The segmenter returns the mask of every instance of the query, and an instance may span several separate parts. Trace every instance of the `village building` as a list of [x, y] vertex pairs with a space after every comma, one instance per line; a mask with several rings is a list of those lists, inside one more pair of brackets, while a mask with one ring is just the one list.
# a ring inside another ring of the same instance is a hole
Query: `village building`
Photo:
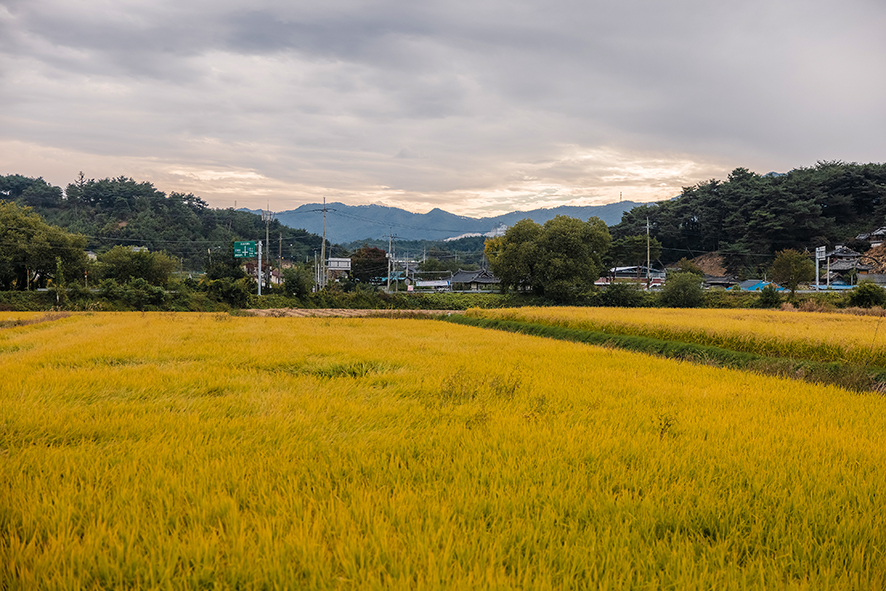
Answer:
[[870, 242], [872, 248], [882, 245], [886, 239], [886, 227], [881, 227], [871, 232], [859, 234], [855, 239]]

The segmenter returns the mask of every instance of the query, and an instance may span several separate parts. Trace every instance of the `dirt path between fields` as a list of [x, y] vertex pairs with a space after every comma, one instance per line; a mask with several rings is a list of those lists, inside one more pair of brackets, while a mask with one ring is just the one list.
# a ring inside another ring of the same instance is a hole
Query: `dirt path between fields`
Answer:
[[463, 310], [391, 310], [369, 309], [315, 309], [293, 308], [284, 308], [282, 309], [253, 309], [243, 310], [243, 312], [250, 315], [268, 317], [344, 317], [348, 318], [359, 317], [410, 318], [438, 315], [448, 315], [454, 313], [463, 313]]

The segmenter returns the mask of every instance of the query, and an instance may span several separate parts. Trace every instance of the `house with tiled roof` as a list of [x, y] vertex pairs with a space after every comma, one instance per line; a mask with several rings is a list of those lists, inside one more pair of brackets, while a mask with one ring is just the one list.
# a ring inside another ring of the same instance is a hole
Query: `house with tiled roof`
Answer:
[[881, 227], [871, 232], [859, 234], [856, 238], [858, 240], [863, 240], [869, 242], [873, 248], [883, 244], [886, 239], [886, 227]]
[[825, 254], [826, 261], [825, 266], [825, 277], [828, 284], [832, 284], [838, 280], [842, 280], [847, 284], [851, 285], [854, 278], [861, 274], [866, 274], [873, 269], [873, 265], [861, 262], [862, 254], [842, 245], [837, 245], [833, 250]]
[[466, 271], [459, 269], [449, 280], [454, 291], [488, 291], [493, 289], [500, 284], [500, 279], [496, 278], [489, 270], [485, 269]]

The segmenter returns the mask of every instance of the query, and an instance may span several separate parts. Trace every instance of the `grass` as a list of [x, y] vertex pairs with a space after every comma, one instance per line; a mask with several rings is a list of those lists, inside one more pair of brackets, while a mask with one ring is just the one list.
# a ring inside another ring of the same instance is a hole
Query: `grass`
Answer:
[[206, 314], [84, 314], [0, 331], [0, 510], [0, 589], [432, 589], [477, 588], [882, 589], [886, 583], [884, 492], [886, 488], [886, 402], [882, 397], [614, 350], [418, 319], [245, 318]]

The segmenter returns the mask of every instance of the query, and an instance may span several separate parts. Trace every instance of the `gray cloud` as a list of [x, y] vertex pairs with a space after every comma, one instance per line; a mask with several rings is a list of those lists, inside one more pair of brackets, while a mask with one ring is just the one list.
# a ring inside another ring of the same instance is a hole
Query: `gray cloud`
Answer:
[[820, 159], [879, 161], [886, 147], [886, 117], [879, 103], [886, 90], [884, 71], [886, 8], [878, 1], [752, 0], [736, 6], [699, 0], [558, 2], [303, 2], [224, 0], [187, 0], [134, 3], [99, 0], [0, 0], [0, 160], [21, 167], [4, 171], [38, 174], [63, 185], [81, 168], [91, 176], [135, 174], [181, 183], [211, 200], [229, 198], [224, 183], [234, 180], [243, 200], [274, 198], [280, 210], [333, 192], [356, 202], [377, 201], [422, 208], [489, 211], [573, 200], [613, 200], [621, 189], [649, 199], [669, 197], [682, 187], [744, 165], [760, 172], [813, 164]]

